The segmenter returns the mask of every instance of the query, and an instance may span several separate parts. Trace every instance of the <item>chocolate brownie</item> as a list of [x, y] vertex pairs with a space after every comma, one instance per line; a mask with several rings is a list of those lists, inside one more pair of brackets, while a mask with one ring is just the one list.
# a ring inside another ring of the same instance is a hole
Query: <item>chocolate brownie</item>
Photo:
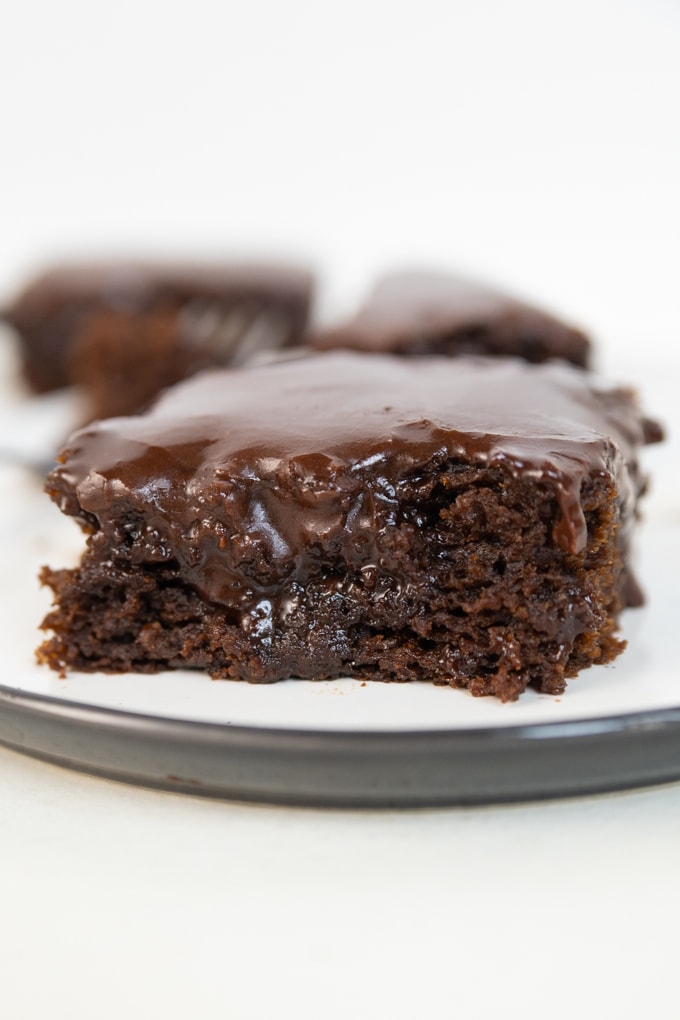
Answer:
[[463, 354], [514, 355], [536, 363], [556, 357], [586, 368], [589, 361], [590, 341], [584, 333], [534, 306], [486, 285], [463, 277], [442, 274], [413, 272], [392, 274], [381, 279], [353, 318], [341, 325], [316, 334], [311, 339], [312, 346], [320, 350], [340, 348], [413, 356], [432, 354], [452, 356]]
[[24, 374], [34, 390], [41, 392], [73, 384], [83, 385], [89, 404], [90, 418], [132, 413], [149, 404], [161, 389], [208, 366], [241, 364], [257, 350], [297, 344], [306, 326], [312, 294], [312, 278], [308, 272], [288, 266], [246, 265], [149, 265], [121, 263], [66, 266], [48, 271], [29, 285], [3, 314], [19, 333], [22, 343]]
[[236, 371], [212, 370], [173, 388], [145, 415], [96, 423], [74, 434], [46, 488], [63, 512], [76, 518], [88, 537], [80, 565], [71, 571], [44, 568], [42, 580], [54, 590], [57, 603], [42, 625], [51, 632], [37, 656], [56, 670], [150, 671], [196, 666], [216, 677], [268, 682], [290, 677], [322, 679], [345, 675], [394, 681], [428, 680], [512, 701], [528, 686], [559, 694], [580, 668], [612, 660], [624, 647], [615, 634], [620, 609], [639, 600], [628, 564], [630, 535], [644, 483], [637, 460], [640, 445], [660, 438], [659, 428], [642, 417], [631, 391], [607, 388], [587, 373], [564, 364], [530, 365], [515, 358], [429, 358], [411, 362], [397, 357], [334, 353]]

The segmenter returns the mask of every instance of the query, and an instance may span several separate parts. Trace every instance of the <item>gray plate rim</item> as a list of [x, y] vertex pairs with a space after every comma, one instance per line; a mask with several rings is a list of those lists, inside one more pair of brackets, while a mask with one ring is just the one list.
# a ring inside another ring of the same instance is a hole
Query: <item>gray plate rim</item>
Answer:
[[434, 730], [362, 731], [254, 727], [159, 716], [77, 702], [0, 685], [0, 743], [21, 752], [88, 773], [143, 786], [236, 800], [322, 807], [414, 807], [485, 804], [591, 794], [670, 782], [680, 779], [680, 707], [573, 720], [492, 727]]

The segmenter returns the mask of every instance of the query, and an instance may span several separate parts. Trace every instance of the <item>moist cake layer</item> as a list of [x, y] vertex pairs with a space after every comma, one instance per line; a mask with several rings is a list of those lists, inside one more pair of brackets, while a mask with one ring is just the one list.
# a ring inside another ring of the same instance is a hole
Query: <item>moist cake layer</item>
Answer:
[[417, 360], [332, 353], [243, 371], [211, 371], [174, 388], [147, 415], [96, 423], [74, 435], [47, 489], [64, 512], [77, 517], [90, 538], [80, 566], [72, 571], [44, 571], [44, 580], [54, 588], [58, 604], [43, 625], [53, 632], [39, 656], [57, 669], [151, 670], [182, 666], [204, 667], [215, 676], [270, 681], [290, 676], [320, 678], [347, 674], [393, 680], [428, 679], [512, 699], [530, 683], [545, 691], [562, 691], [566, 677], [591, 662], [610, 660], [622, 647], [614, 635], [618, 610], [636, 594], [627, 570], [628, 537], [642, 483], [636, 449], [659, 434], [638, 412], [631, 392], [600, 387], [590, 376], [564, 365], [531, 366], [514, 359], [436, 358]]
[[311, 342], [316, 349], [325, 350], [340, 348], [414, 356], [428, 354], [457, 355], [461, 354], [514, 355], [535, 363], [557, 357], [585, 368], [590, 358], [590, 342], [584, 333], [540, 309], [485, 284], [463, 277], [436, 273], [404, 272], [386, 276], [378, 282], [354, 317], [340, 326], [326, 330], [312, 337]]

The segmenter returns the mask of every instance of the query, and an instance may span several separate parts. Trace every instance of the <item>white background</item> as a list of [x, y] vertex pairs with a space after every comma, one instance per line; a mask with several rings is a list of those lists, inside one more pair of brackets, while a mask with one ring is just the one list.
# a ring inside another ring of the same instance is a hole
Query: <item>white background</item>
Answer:
[[[45, 260], [92, 253], [291, 254], [321, 267], [325, 282], [322, 315], [350, 301], [374, 272], [399, 263], [459, 267], [498, 279], [567, 313], [599, 334], [604, 369], [639, 382], [666, 374], [669, 409], [678, 370], [680, 231], [680, 7], [672, 0], [488, 0], [221, 2], [34, 2], [2, 6], [0, 77], [0, 295]], [[680, 902], [680, 787], [542, 805], [395, 814], [303, 811], [211, 803], [127, 788], [64, 772], [0, 749], [0, 1010], [10, 1020], [146, 1017], [180, 1018], [359, 1017], [677, 1017], [677, 919]]]
[[93, 251], [293, 252], [323, 265], [331, 295], [365, 285], [368, 272], [396, 263], [425, 262], [481, 271], [554, 302], [595, 329], [619, 328], [646, 334], [677, 321], [677, 268], [680, 261], [680, 148], [678, 127], [680, 8], [673, 0], [469, 0], [343, 0], [262, 0], [182, 3], [124, 0], [111, 3], [23, 1], [3, 18], [0, 281], [19, 281], [29, 267], [52, 256]]

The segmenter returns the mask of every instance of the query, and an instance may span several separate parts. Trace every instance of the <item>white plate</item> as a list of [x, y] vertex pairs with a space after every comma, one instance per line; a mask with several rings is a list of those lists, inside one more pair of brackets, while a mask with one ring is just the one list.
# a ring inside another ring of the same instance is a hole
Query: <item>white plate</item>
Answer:
[[[35, 474], [15, 466], [0, 467], [0, 526], [5, 552], [0, 587], [0, 618], [4, 622], [0, 682], [0, 742], [69, 766], [129, 781], [227, 797], [317, 804], [398, 806], [483, 802], [583, 793], [670, 780], [680, 777], [680, 673], [676, 667], [676, 632], [680, 615], [680, 485], [673, 442], [644, 452], [655, 481], [638, 540], [638, 574], [649, 599], [644, 609], [624, 613], [622, 631], [630, 646], [612, 665], [587, 669], [557, 698], [528, 691], [514, 705], [473, 698], [465, 692], [422, 683], [401, 685], [345, 679], [318, 683], [291, 681], [265, 686], [212, 680], [197, 670], [154, 675], [70, 674], [64, 679], [34, 662], [39, 623], [50, 605], [48, 593], [39, 589], [36, 578], [41, 563], [66, 567], [76, 562], [84, 542], [78, 527], [51, 504]], [[678, 419], [673, 372], [658, 372], [646, 389], [647, 405], [668, 422]], [[10, 432], [15, 409], [26, 422], [26, 407], [13, 393], [3, 441], [21, 450], [23, 431]], [[29, 416], [54, 416], [54, 407], [50, 402], [33, 406]], [[48, 435], [44, 420], [25, 435]]]

